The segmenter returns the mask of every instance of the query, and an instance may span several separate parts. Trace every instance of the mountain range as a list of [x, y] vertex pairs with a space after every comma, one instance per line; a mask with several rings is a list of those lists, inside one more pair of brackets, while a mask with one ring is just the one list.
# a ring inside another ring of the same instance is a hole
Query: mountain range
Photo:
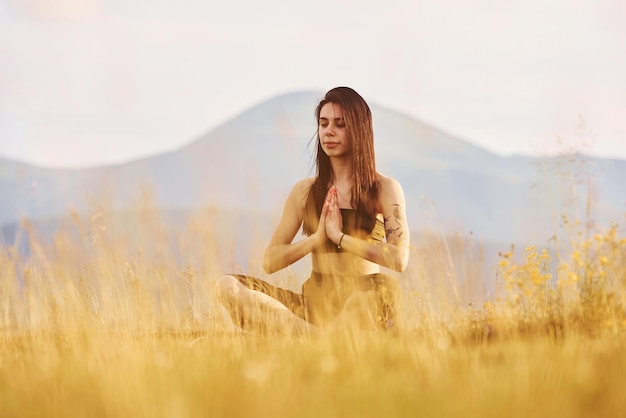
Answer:
[[[67, 216], [70, 209], [82, 214], [101, 206], [113, 211], [132, 211], [141, 205], [142, 196], [149, 195], [151, 204], [158, 208], [181, 211], [213, 207], [245, 216], [251, 211], [268, 215], [269, 222], [275, 221], [280, 213], [285, 197], [297, 179], [315, 174], [312, 156], [316, 126], [313, 111], [322, 94], [308, 91], [281, 95], [254, 106], [177, 150], [121, 164], [76, 170], [47, 169], [0, 158], [0, 223], [4, 228], [4, 241], [10, 244], [19, 219], [48, 220]], [[598, 159], [581, 154], [569, 153], [543, 158], [520, 156], [502, 157], [489, 152], [408, 116], [370, 103], [374, 120], [377, 167], [379, 171], [400, 181], [406, 196], [409, 221], [413, 233], [436, 231], [446, 234], [470, 234], [482, 240], [500, 243], [547, 243], [565, 215], [602, 227], [614, 222], [624, 224], [626, 211], [626, 161]]]

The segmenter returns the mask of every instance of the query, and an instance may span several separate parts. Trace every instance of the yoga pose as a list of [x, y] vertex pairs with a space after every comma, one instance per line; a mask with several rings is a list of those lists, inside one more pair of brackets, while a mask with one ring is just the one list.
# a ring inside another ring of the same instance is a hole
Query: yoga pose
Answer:
[[[404, 193], [399, 182], [376, 171], [371, 110], [362, 97], [350, 87], [337, 87], [327, 92], [315, 110], [317, 122], [316, 176], [298, 181], [288, 195], [281, 218], [265, 251], [263, 266], [266, 273], [275, 273], [311, 253], [312, 271], [299, 293], [277, 287], [257, 278], [238, 274], [224, 275], [217, 282], [220, 299], [234, 322], [246, 330], [308, 334], [351, 326], [361, 329], [388, 329], [395, 326], [399, 284], [396, 278], [380, 272], [381, 265], [401, 273], [408, 264], [409, 240]], [[302, 226], [305, 238], [293, 241]]]

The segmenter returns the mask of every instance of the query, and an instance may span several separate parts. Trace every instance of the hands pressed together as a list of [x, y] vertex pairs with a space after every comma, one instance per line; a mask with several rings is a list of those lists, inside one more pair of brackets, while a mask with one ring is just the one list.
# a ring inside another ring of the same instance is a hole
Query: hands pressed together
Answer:
[[332, 186], [328, 191], [324, 205], [321, 213], [317, 234], [321, 243], [326, 241], [326, 239], [330, 239], [333, 243], [338, 244], [342, 236], [343, 222], [341, 211], [339, 206], [338, 195], [336, 187]]

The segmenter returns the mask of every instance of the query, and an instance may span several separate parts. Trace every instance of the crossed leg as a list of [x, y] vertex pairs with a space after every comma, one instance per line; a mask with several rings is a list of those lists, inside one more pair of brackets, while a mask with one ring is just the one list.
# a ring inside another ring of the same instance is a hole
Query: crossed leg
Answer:
[[274, 333], [288, 333], [296, 335], [308, 335], [318, 332], [317, 328], [292, 312], [281, 302], [262, 292], [248, 288], [232, 275], [226, 275], [217, 280], [218, 293], [222, 304], [226, 309], [234, 323], [245, 329], [261, 332]]
[[243, 328], [259, 332], [274, 333], [285, 333], [295, 335], [315, 335], [344, 332], [348, 330], [378, 330], [378, 311], [375, 291], [358, 291], [350, 295], [338, 316], [330, 323], [323, 328], [317, 327], [306, 321], [291, 311], [282, 303], [276, 299], [260, 291], [250, 289], [232, 275], [225, 275], [216, 281], [221, 303], [225, 307], [233, 322]]

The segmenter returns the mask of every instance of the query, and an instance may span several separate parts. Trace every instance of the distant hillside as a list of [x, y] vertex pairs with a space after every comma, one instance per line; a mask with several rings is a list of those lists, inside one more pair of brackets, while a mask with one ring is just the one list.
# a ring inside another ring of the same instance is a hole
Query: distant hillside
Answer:
[[[213, 206], [241, 211], [251, 209], [272, 214], [279, 213], [288, 190], [297, 179], [313, 174], [311, 156], [316, 126], [312, 112], [321, 95], [316, 93], [302, 92], [278, 96], [251, 108], [179, 150], [123, 164], [83, 170], [51, 170], [0, 159], [0, 225], [12, 225], [22, 217], [34, 219], [52, 218], [67, 215], [70, 206], [79, 212], [87, 212], [101, 206], [121, 211], [140, 207], [144, 195], [156, 207], [171, 209], [191, 209]], [[414, 231], [439, 230], [449, 233], [473, 233], [475, 237], [495, 242], [548, 242], [562, 211], [584, 214], [587, 195], [592, 197], [591, 218], [600, 225], [607, 225], [612, 221], [624, 224], [626, 209], [626, 162], [588, 159], [582, 156], [565, 156], [540, 161], [520, 156], [505, 158], [495, 155], [407, 116], [372, 104], [375, 128], [378, 170], [399, 180], [404, 185], [410, 223]]]

